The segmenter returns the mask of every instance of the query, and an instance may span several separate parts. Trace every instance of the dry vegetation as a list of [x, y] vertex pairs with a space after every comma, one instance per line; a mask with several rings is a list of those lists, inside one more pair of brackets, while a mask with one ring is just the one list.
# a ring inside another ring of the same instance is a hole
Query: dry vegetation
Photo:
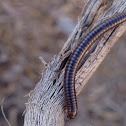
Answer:
[[[52, 0], [54, 1], [44, 0], [0, 0], [0, 105], [3, 98], [6, 97], [4, 104], [5, 113], [13, 126], [23, 126], [23, 119], [22, 114], [25, 109], [25, 102], [27, 101], [27, 97], [23, 97], [30, 92], [29, 91], [33, 89], [41, 76], [41, 71], [45, 69], [38, 57], [41, 56], [45, 59], [46, 62], [49, 62], [54, 55], [59, 52], [66, 40], [68, 36], [76, 24], [81, 11], [81, 4], [75, 1], [69, 0]], [[78, 117], [74, 120], [68, 123], [73, 126], [83, 126], [83, 122], [87, 126], [91, 125], [94, 126], [126, 126], [126, 119], [125, 115], [126, 111], [126, 66], [125, 68], [126, 60], [126, 44], [124, 41], [126, 33], [119, 41], [97, 71], [83, 91], [78, 98], [79, 106], [79, 110]], [[0, 113], [0, 126], [5, 126], [7, 125], [4, 120], [1, 111]]]

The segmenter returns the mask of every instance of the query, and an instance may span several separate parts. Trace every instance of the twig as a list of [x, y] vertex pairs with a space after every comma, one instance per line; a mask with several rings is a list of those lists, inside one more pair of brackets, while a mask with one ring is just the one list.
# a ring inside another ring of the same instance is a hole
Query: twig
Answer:
[[4, 112], [3, 105], [6, 98], [6, 97], [2, 99], [1, 108], [2, 113], [4, 118], [8, 125], [8, 126], [12, 126], [11, 125], [7, 118], [6, 117], [5, 113]]

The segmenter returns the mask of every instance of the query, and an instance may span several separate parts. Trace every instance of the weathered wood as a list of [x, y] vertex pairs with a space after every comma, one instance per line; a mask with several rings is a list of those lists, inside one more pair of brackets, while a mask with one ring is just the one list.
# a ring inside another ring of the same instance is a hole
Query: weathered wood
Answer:
[[[24, 121], [24, 126], [63, 126], [64, 124], [64, 94], [63, 85], [64, 69], [64, 65], [67, 61], [68, 57], [76, 47], [80, 40], [81, 39], [88, 33], [90, 29], [99, 23], [106, 18], [107, 18], [116, 13], [123, 12], [126, 8], [126, 4], [125, 0], [115, 0], [111, 1], [103, 0], [88, 0], [86, 5], [84, 7], [82, 14], [82, 16], [77, 25], [69, 37], [67, 41], [59, 54], [52, 59], [47, 65], [47, 67], [42, 73], [42, 77], [40, 81], [38, 83], [33, 91], [29, 94], [30, 99], [29, 97], [28, 103], [26, 103], [26, 109]], [[120, 25], [120, 26], [109, 31], [101, 38], [95, 46], [88, 54], [84, 59], [84, 62], [82, 63], [80, 68], [76, 76], [76, 91], [78, 95], [82, 89], [89, 79], [108, 53], [111, 48], [122, 34], [123, 34], [126, 29], [126, 23], [124, 23]]]

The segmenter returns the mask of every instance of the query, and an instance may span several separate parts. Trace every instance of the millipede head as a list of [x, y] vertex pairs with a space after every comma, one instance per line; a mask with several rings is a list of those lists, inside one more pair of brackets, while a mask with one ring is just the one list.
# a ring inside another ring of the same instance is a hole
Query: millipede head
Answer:
[[68, 112], [67, 114], [67, 118], [72, 119], [74, 119], [77, 114], [76, 110], [75, 112]]

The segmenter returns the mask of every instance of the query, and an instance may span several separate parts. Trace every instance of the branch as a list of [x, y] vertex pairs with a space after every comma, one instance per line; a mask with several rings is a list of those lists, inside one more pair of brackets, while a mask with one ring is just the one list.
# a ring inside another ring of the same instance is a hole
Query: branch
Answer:
[[[30, 99], [29, 97], [28, 103], [26, 103], [26, 109], [24, 122], [24, 126], [63, 126], [64, 124], [64, 117], [65, 113], [64, 106], [64, 94], [63, 85], [64, 71], [65, 65], [70, 55], [76, 47], [81, 39], [88, 33], [90, 29], [91, 29], [98, 24], [103, 20], [112, 16], [113, 14], [123, 12], [126, 8], [126, 4], [125, 0], [115, 0], [111, 1], [103, 0], [87, 0], [87, 2], [84, 7], [83, 9], [82, 16], [80, 20], [66, 42], [60, 53], [56, 56], [47, 64], [47, 68], [42, 72], [42, 77], [40, 81], [38, 83], [33, 91], [29, 94]], [[84, 86], [98, 67], [120, 36], [123, 34], [126, 29], [126, 26], [124, 22], [122, 25], [109, 31], [104, 35], [84, 58], [82, 63], [81, 63], [78, 71], [76, 77], [76, 89], [77, 95], [78, 95]]]

